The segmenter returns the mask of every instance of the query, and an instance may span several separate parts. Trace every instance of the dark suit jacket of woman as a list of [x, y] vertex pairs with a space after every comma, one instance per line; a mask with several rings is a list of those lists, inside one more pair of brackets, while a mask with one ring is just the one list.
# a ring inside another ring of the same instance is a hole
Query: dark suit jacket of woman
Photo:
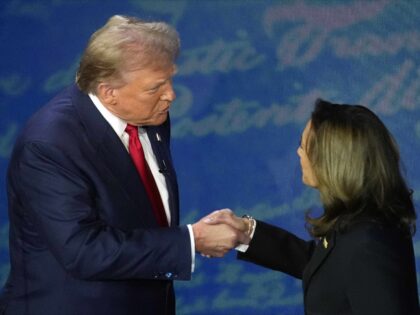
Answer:
[[252, 262], [265, 267], [284, 272], [303, 280], [305, 315], [411, 315], [420, 314], [419, 307], [414, 255], [411, 237], [405, 235], [395, 227], [387, 226], [372, 222], [366, 222], [355, 224], [345, 232], [333, 232], [328, 235], [325, 241], [305, 241], [280, 228], [258, 221], [254, 236], [246, 253], [239, 253], [238, 258]]

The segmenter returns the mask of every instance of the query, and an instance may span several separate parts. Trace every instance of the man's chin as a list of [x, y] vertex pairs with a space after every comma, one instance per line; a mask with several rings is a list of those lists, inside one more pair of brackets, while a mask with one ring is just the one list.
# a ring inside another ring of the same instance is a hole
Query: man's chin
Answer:
[[166, 122], [168, 118], [169, 115], [168, 112], [165, 112], [158, 114], [146, 121], [140, 122], [135, 123], [135, 125], [142, 126], [158, 126]]
[[166, 122], [168, 118], [168, 112], [166, 112], [161, 114], [160, 114], [154, 119], [150, 125], [157, 126], [162, 124]]

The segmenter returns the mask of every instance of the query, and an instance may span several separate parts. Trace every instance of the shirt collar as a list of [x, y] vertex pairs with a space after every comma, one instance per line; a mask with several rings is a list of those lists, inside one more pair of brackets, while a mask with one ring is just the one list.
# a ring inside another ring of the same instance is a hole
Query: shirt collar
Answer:
[[88, 95], [94, 104], [95, 106], [104, 118], [111, 126], [116, 133], [121, 139], [124, 134], [127, 124], [127, 122], [116, 116], [111, 112], [104, 106], [96, 95], [89, 93]]

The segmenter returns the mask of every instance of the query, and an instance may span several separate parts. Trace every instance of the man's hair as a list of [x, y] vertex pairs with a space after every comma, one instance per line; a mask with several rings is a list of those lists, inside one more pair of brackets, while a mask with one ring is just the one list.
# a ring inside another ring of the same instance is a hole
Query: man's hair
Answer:
[[322, 203], [324, 207], [324, 213], [317, 218], [306, 217], [310, 233], [315, 237], [323, 236], [333, 228], [341, 229], [364, 217], [398, 225], [407, 232], [414, 234], [416, 217], [413, 203], [411, 198], [412, 192], [408, 189], [400, 170], [400, 160], [398, 147], [393, 137], [378, 117], [369, 109], [360, 105], [333, 104], [323, 100], [317, 100], [311, 118], [311, 124], [306, 150], [315, 175], [317, 179]]
[[125, 75], [131, 71], [152, 67], [157, 68], [164, 68], [174, 63], [180, 48], [180, 43], [179, 36], [176, 30], [167, 24], [162, 22], [146, 22], [136, 18], [116, 15], [108, 20], [106, 24], [92, 35], [82, 56], [76, 78], [76, 83], [83, 92], [95, 94], [97, 86], [101, 82], [106, 82], [116, 87], [122, 86], [127, 83]]

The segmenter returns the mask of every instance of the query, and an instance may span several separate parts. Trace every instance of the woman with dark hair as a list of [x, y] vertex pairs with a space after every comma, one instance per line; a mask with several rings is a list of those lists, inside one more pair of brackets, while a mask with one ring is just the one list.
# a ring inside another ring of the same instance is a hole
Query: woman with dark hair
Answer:
[[254, 219], [248, 216], [238, 218], [229, 209], [221, 210], [206, 219], [210, 224], [227, 223], [250, 234], [252, 238], [248, 246], [240, 250], [238, 257], [265, 267], [284, 272], [303, 280], [305, 314], [320, 314], [325, 315], [354, 314], [379, 315], [420, 314], [412, 238], [415, 231], [416, 216], [411, 194], [400, 172], [398, 148], [391, 134], [377, 116], [363, 105], [340, 105], [317, 99], [312, 115], [303, 132], [300, 145], [297, 152], [300, 158], [303, 183], [319, 190], [324, 212], [318, 217], [306, 216], [307, 229], [314, 240], [305, 241], [282, 229]]

